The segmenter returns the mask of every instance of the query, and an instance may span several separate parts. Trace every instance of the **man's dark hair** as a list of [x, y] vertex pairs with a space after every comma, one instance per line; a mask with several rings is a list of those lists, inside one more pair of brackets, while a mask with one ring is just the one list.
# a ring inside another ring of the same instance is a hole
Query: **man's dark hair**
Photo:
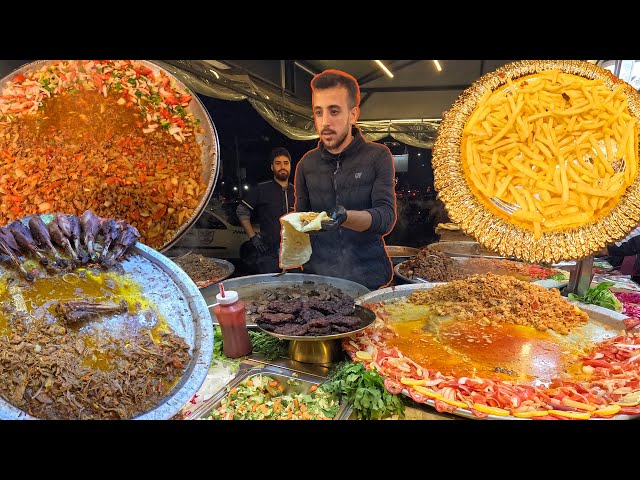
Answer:
[[339, 70], [329, 69], [314, 76], [310, 83], [313, 90], [318, 89], [320, 90], [340, 86], [347, 88], [350, 107], [351, 109], [359, 105], [360, 101], [360, 91], [359, 86], [355, 78], [347, 73]]
[[269, 156], [270, 164], [272, 165], [275, 159], [280, 156], [284, 156], [288, 158], [291, 163], [291, 156], [289, 152], [286, 148], [282, 147], [277, 147], [272, 149]]

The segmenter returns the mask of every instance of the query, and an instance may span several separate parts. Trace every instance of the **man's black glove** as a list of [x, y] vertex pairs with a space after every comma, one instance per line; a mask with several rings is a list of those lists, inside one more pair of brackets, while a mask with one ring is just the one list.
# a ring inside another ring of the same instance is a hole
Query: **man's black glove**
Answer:
[[338, 228], [347, 218], [347, 212], [345, 208], [341, 205], [337, 205], [336, 208], [327, 214], [332, 220], [326, 220], [321, 222], [321, 232], [332, 231]]
[[259, 234], [257, 234], [250, 238], [250, 240], [252, 244], [260, 254], [267, 252], [270, 248], [264, 243]]

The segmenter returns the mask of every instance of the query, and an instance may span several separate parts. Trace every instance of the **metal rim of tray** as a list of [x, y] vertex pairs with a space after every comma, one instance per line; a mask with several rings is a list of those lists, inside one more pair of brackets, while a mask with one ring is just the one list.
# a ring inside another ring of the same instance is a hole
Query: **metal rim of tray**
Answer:
[[[399, 299], [410, 295], [413, 291], [420, 290], [430, 289], [440, 285], [444, 285], [447, 283], [441, 282], [403, 285], [393, 287], [389, 287], [371, 292], [360, 297], [355, 301], [359, 304], [373, 303]], [[574, 303], [582, 310], [586, 312], [607, 317], [614, 322], [620, 322], [620, 329], [624, 329], [622, 322], [627, 316], [617, 312], [596, 305], [586, 304], [577, 301], [569, 303]], [[465, 408], [457, 407], [452, 413], [455, 415], [471, 419], [480, 420], [471, 411]], [[510, 416], [500, 416], [488, 414], [486, 419], [497, 420], [532, 420], [527, 418], [521, 418]], [[639, 418], [640, 415], [634, 415], [620, 414], [610, 418], [613, 420], [626, 420]], [[427, 399], [424, 403], [435, 409], [435, 401], [432, 399]], [[400, 392], [404, 395], [411, 398], [406, 388]], [[598, 418], [592, 418], [589, 420], [605, 420]], [[388, 296], [391, 298], [383, 298]], [[379, 297], [383, 297], [382, 301]]]
[[[178, 381], [160, 403], [143, 413], [131, 418], [133, 420], [163, 420], [172, 418], [193, 396], [201, 386], [206, 378], [213, 353], [214, 333], [207, 307], [205, 302], [194, 282], [183, 270], [165, 256], [154, 249], [138, 242], [135, 246], [131, 247], [129, 251], [144, 258], [161, 270], [170, 280], [174, 282], [188, 306], [194, 324], [193, 329], [193, 338], [184, 338], [191, 348], [191, 361]], [[0, 419], [12, 420], [17, 419], [39, 420], [19, 408], [0, 398]], [[44, 214], [39, 216], [47, 223], [54, 215]]]
[[[212, 195], [218, 178], [220, 167], [220, 148], [218, 134], [208, 111], [197, 95], [193, 92], [179, 79], [164, 67], [150, 60], [136, 60], [152, 70], [157, 74], [161, 70], [174, 82], [178, 85], [181, 90], [192, 94], [192, 100], [185, 110], [193, 114], [196, 119], [200, 120], [200, 127], [204, 130], [200, 132], [193, 132], [201, 149], [201, 159], [203, 170], [203, 177], [207, 186], [192, 214], [175, 232], [172, 238], [156, 249], [161, 252], [165, 251], [175, 244], [198, 219], [202, 214]], [[41, 67], [52, 65], [55, 60], [37, 60], [21, 66], [4, 77], [0, 79], [0, 91], [7, 82], [18, 74], [40, 69]]]
[[[399, 267], [405, 263], [406, 261], [397, 264], [394, 268], [394, 275], [406, 282], [412, 284], [428, 284], [447, 283], [445, 282], [432, 282], [427, 279], [421, 280], [414, 278], [407, 277], [401, 273]], [[569, 279], [562, 281], [551, 279], [541, 279], [529, 282], [533, 284], [539, 285], [545, 288], [562, 288], [568, 285]], [[475, 256], [478, 258], [489, 258], [514, 261], [516, 260], [507, 259], [503, 257], [487, 257]], [[554, 267], [557, 271], [562, 269]], [[470, 257], [458, 257], [461, 258], [472, 258]]]
[[295, 336], [278, 334], [264, 329], [258, 325], [258, 328], [262, 331], [282, 340], [289, 340], [306, 342], [321, 341], [329, 341], [351, 336], [369, 327], [375, 320], [376, 316], [374, 312], [370, 309], [361, 305], [357, 304], [354, 307], [353, 316], [358, 316], [364, 323], [356, 329], [351, 331], [337, 334], [318, 336]]

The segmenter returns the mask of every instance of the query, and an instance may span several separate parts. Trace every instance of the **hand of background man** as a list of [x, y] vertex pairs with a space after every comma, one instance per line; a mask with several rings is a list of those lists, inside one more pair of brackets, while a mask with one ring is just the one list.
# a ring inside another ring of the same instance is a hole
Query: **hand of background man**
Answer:
[[268, 251], [269, 247], [266, 245], [258, 233], [249, 239], [258, 252], [262, 254]]

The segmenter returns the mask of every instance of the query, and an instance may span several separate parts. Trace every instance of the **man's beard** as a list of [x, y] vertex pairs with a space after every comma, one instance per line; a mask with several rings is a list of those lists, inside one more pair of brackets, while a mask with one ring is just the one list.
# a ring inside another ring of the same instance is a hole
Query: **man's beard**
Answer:
[[324, 145], [327, 150], [332, 149], [332, 150], [337, 148], [341, 145], [343, 144], [349, 133], [349, 130], [347, 130], [342, 137], [335, 137], [335, 140], [329, 144], [323, 140], [322, 140]]
[[284, 181], [288, 180], [289, 176], [289, 172], [287, 171], [278, 171], [280, 172], [276, 172], [275, 175], [276, 179], [280, 181]]

